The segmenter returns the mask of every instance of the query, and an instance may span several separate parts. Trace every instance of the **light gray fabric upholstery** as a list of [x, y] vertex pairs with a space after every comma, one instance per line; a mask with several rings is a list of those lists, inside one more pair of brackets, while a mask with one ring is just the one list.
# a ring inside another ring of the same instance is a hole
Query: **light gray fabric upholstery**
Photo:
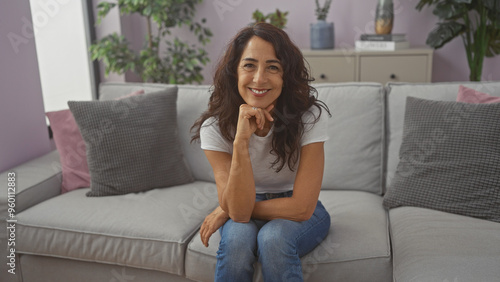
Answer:
[[[388, 221], [387, 213], [382, 206], [382, 198], [371, 193], [356, 191], [328, 191], [322, 190], [319, 198], [331, 216], [331, 225], [329, 234], [316, 249], [302, 258], [303, 271], [306, 281], [364, 281], [391, 281], [391, 256]], [[208, 249], [203, 246], [198, 233], [189, 244], [186, 256], [186, 277], [194, 280], [205, 281], [213, 281], [216, 259], [216, 253], [220, 239], [220, 235], [217, 231], [210, 240]], [[261, 275], [257, 271], [256, 280], [261, 280]]]
[[[45, 200], [61, 194], [61, 165], [59, 159], [59, 155], [57, 151], [53, 151], [49, 153], [4, 172], [0, 173], [0, 183], [7, 184], [7, 176], [9, 172], [16, 172], [16, 212], [20, 212]], [[6, 218], [8, 197], [7, 193], [0, 193], [0, 215], [2, 219]]]
[[2, 281], [17, 281], [21, 276], [18, 265], [14, 276], [6, 271], [11, 268], [7, 266], [7, 255], [10, 255], [9, 247], [7, 239], [10, 235], [7, 231], [7, 226], [11, 225], [4, 220], [8, 219], [8, 200], [9, 196], [7, 191], [8, 175], [9, 172], [15, 172], [16, 176], [16, 181], [15, 208], [16, 214], [37, 204], [60, 194], [61, 190], [62, 175], [58, 151], [52, 151], [52, 152], [8, 170], [0, 174], [0, 180], [3, 186], [1, 190], [0, 197], [0, 270]]
[[500, 96], [500, 82], [451, 82], [449, 83], [426, 83], [422, 84], [400, 83], [389, 83], [387, 86], [387, 108], [386, 112], [387, 118], [387, 134], [386, 138], [387, 142], [387, 162], [385, 187], [389, 187], [394, 176], [399, 159], [399, 151], [402, 140], [402, 137], [406, 99], [407, 95], [419, 98], [442, 101], [456, 101], [460, 84], [473, 89], [495, 96]]
[[68, 104], [74, 116], [86, 145], [88, 166], [91, 178], [90, 191], [86, 196], [108, 196], [143, 191], [155, 188], [185, 184], [193, 181], [191, 173], [182, 153], [178, 136], [176, 104], [177, 96], [177, 88], [170, 88], [162, 91], [111, 101], [100, 101], [80, 102], [70, 101]]
[[68, 282], [153, 282], [157, 281], [180, 282], [193, 281], [180, 276], [164, 272], [123, 266], [73, 260], [42, 256], [30, 255], [22, 255], [21, 258], [23, 277], [24, 281], [43, 282], [70, 281]]
[[496, 282], [500, 277], [500, 224], [484, 220], [427, 209], [412, 207], [401, 207], [390, 210], [391, 238], [393, 247], [394, 281], [400, 282], [415, 281], [413, 282], [473, 281]]
[[384, 95], [382, 85], [374, 83], [341, 83], [337, 84], [321, 84], [315, 85], [319, 93], [318, 98], [327, 104], [333, 117], [329, 119], [328, 129], [329, 139], [325, 144], [325, 166], [322, 189], [357, 190], [371, 192], [377, 194], [382, 194], [382, 181], [384, 142]]
[[143, 90], [145, 94], [166, 90], [178, 87], [175, 85], [155, 83], [131, 83], [109, 82], [101, 83], [99, 87], [99, 100], [114, 100], [122, 97], [136, 91]]
[[212, 169], [203, 151], [200, 147], [199, 141], [191, 143], [193, 132], [191, 132], [191, 128], [195, 122], [208, 107], [208, 102], [210, 95], [209, 91], [210, 87], [205, 85], [201, 86], [189, 85], [179, 85], [177, 103], [179, 136], [181, 145], [185, 158], [189, 164], [193, 175], [196, 180], [215, 182], [213, 175]]
[[195, 233], [206, 215], [215, 208], [217, 201], [216, 184], [204, 182], [195, 182], [190, 184], [162, 189], [155, 189], [144, 193], [130, 194], [108, 197], [84, 197], [88, 189], [78, 189], [46, 201], [19, 214], [16, 232], [17, 236], [17, 252], [21, 254], [31, 254], [89, 261], [163, 271], [179, 275], [184, 275], [184, 255], [188, 242]]

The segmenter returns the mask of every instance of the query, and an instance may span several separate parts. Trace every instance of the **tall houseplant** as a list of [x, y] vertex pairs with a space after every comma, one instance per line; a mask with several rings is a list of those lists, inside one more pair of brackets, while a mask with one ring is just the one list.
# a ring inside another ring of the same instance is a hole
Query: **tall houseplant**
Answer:
[[500, 54], [500, 0], [420, 0], [416, 7], [420, 11], [425, 5], [434, 6], [433, 14], [441, 20], [435, 29], [430, 32], [427, 39], [426, 44], [436, 49], [440, 48], [447, 43], [456, 37], [461, 36], [464, 45], [470, 70], [469, 80], [474, 81], [480, 81], [482, 73], [483, 63], [485, 57], [491, 57]]
[[[193, 21], [195, 5], [203, 1], [201, 0], [119, 0], [114, 2], [102, 2], [98, 4], [98, 14], [97, 25], [108, 14], [111, 9], [118, 7], [121, 14], [140, 14], [147, 23], [147, 33], [144, 40], [144, 47], [138, 52], [132, 50], [129, 43], [125, 37], [114, 33], [103, 38], [91, 46], [90, 50], [93, 60], [99, 59], [104, 63], [106, 76], [111, 72], [121, 74], [131, 71], [137, 74], [146, 82], [155, 82], [177, 84], [193, 83], [194, 82], [200, 83], [204, 80], [201, 74], [202, 68], [209, 60], [207, 52], [202, 48], [187, 43], [176, 37], [170, 39], [171, 30], [177, 27], [188, 26], [191, 32], [195, 34], [199, 43], [204, 46], [212, 35], [211, 31], [202, 25], [205, 20], [200, 23]], [[166, 43], [164, 47], [160, 46], [162, 42]], [[157, 28], [153, 31], [153, 23]]]

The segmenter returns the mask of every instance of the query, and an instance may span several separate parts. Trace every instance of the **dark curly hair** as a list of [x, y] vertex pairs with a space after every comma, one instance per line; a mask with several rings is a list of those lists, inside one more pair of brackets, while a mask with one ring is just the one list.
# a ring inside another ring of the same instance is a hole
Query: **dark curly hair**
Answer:
[[274, 124], [271, 153], [277, 157], [271, 166], [277, 173], [287, 164], [289, 169], [293, 171], [299, 158], [300, 142], [304, 129], [302, 117], [313, 105], [319, 109], [319, 115], [315, 117], [314, 123], [319, 119], [323, 108], [330, 114], [328, 107], [316, 98], [317, 90], [309, 84], [313, 81], [310, 75], [302, 54], [300, 50], [283, 30], [266, 23], [258, 23], [250, 27], [246, 27], [240, 30], [228, 45], [225, 53], [218, 63], [215, 73], [211, 96], [209, 100], [208, 108], [194, 124], [191, 128], [194, 132], [191, 142], [200, 138], [200, 129], [204, 121], [211, 117], [215, 117], [218, 121], [221, 132], [224, 138], [232, 143], [236, 130], [240, 105], [245, 103], [238, 90], [238, 83], [237, 68], [240, 62], [242, 54], [249, 40], [255, 35], [272, 44], [276, 54], [283, 68], [283, 89], [272, 112], [274, 119]]

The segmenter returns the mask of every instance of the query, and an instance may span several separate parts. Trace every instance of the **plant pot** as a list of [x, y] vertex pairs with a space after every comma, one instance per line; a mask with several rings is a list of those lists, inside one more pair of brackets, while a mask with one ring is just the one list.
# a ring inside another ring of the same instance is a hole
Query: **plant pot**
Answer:
[[319, 21], [315, 23], [310, 25], [310, 31], [311, 49], [334, 49], [334, 24], [330, 22], [330, 24], [323, 20], [319, 20]]

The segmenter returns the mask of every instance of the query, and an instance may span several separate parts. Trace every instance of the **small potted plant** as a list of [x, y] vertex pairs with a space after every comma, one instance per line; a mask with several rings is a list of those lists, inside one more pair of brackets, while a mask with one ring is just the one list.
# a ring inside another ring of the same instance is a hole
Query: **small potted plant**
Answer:
[[253, 24], [261, 22], [267, 22], [279, 28], [283, 29], [286, 28], [288, 11], [287, 12], [283, 12], [276, 8], [276, 12], [265, 15], [260, 11], [257, 9], [252, 15], [252, 19], [255, 21], [251, 24]]
[[317, 22], [311, 25], [310, 29], [311, 49], [334, 49], [334, 26], [333, 22], [326, 22], [326, 20], [330, 7], [332, 0], [325, 0], [323, 7], [320, 5], [319, 0], [315, 0], [316, 4], [316, 10]]

